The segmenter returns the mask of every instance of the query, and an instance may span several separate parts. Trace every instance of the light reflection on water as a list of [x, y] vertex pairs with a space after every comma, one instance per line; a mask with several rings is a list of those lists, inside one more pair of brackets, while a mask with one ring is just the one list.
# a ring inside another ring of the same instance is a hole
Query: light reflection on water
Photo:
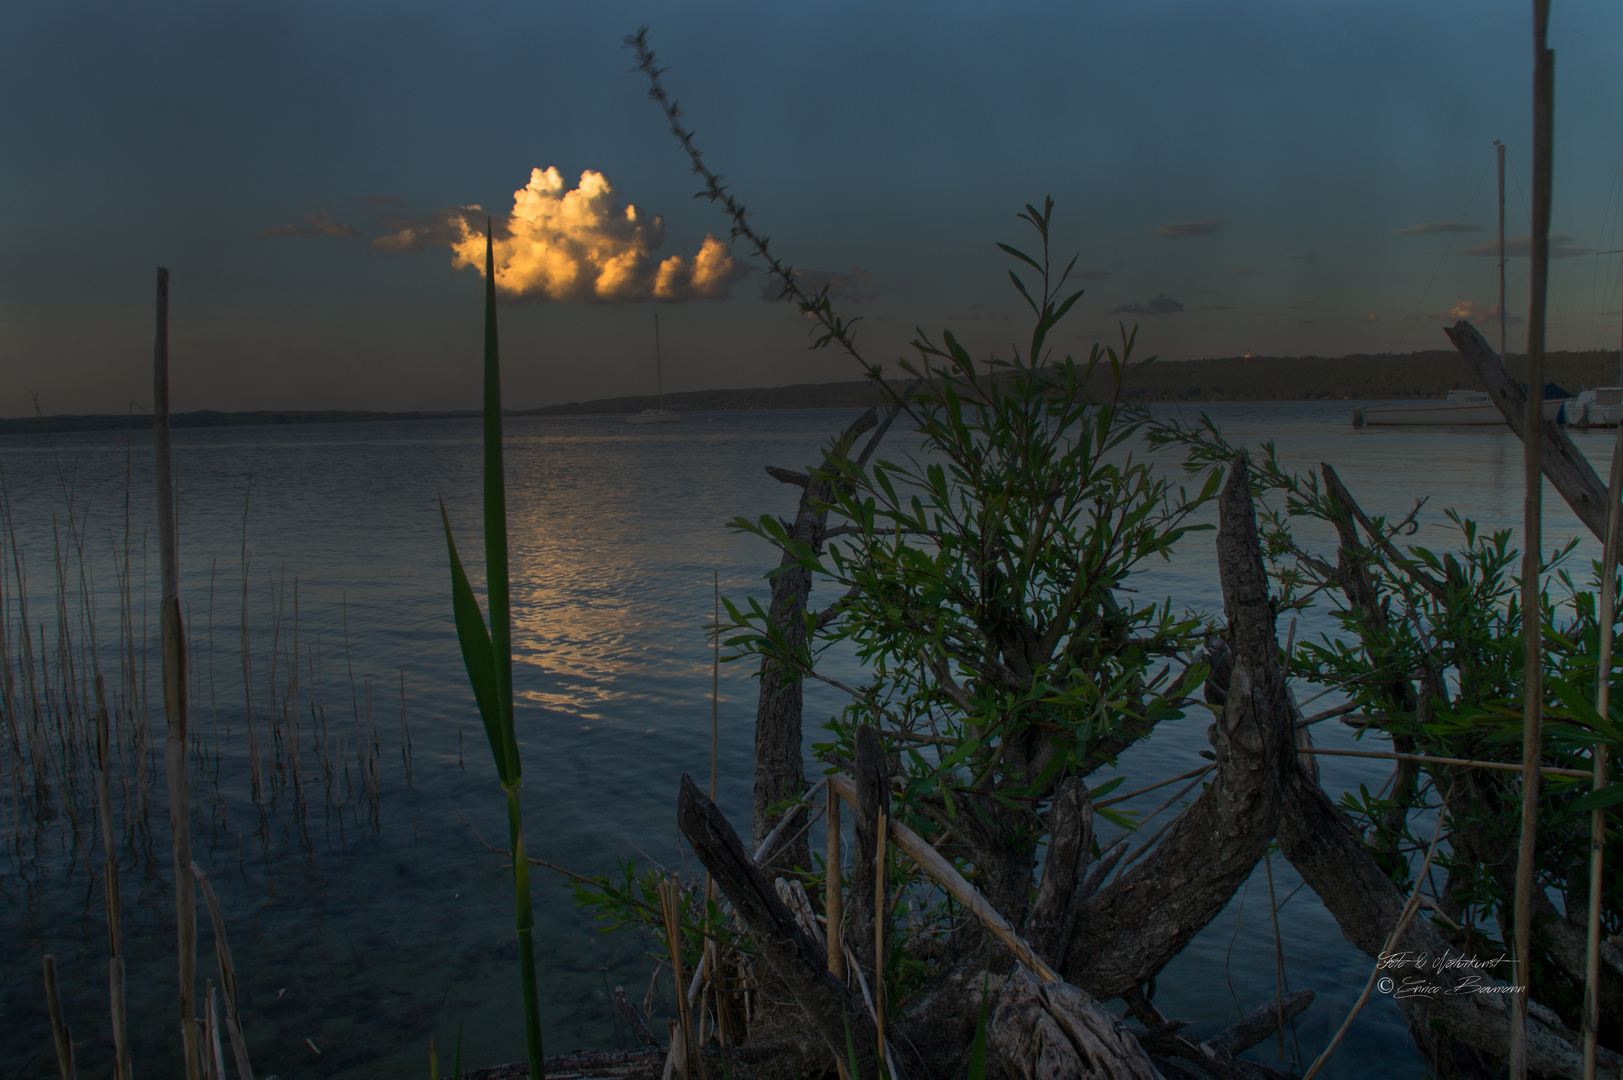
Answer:
[[[476, 421], [177, 431], [184, 603], [194, 649], [213, 648], [212, 677], [194, 699], [198, 726], [236, 724], [220, 755], [221, 801], [198, 811], [198, 860], [213, 874], [228, 916], [259, 1071], [296, 1076], [391, 1076], [423, 1068], [430, 1031], [443, 1048], [464, 1023], [466, 1060], [484, 1065], [521, 1056], [509, 880], [479, 838], [501, 847], [507, 837], [501, 799], [450, 625], [445, 554], [436, 500], [443, 496], [464, 558], [479, 587], [479, 431]], [[790, 512], [796, 493], [764, 475], [763, 465], [802, 467], [853, 413], [843, 411], [689, 414], [681, 425], [629, 428], [616, 418], [513, 419], [507, 447], [515, 652], [528, 843], [539, 856], [588, 873], [611, 870], [621, 856], [681, 863], [672, 811], [678, 775], [708, 768], [712, 574], [728, 598], [761, 595], [775, 552], [722, 526], [731, 517]], [[1398, 516], [1429, 494], [1417, 543], [1449, 544], [1442, 509], [1456, 505], [1492, 529], [1520, 521], [1520, 443], [1505, 430], [1352, 430], [1345, 403], [1207, 406], [1234, 442], [1274, 441], [1295, 468], [1330, 461], [1369, 511]], [[319, 671], [322, 704], [340, 728], [370, 703], [381, 746], [376, 821], [364, 807], [332, 811], [312, 784], [302, 824], [286, 792], [263, 819], [246, 795], [239, 652], [245, 500], [255, 678], [264, 681], [269, 652], [270, 574], [299, 578], [301, 648], [320, 658], [299, 693], [309, 697]], [[61, 829], [0, 881], [0, 939], [24, 946], [0, 951], [0, 1074], [45, 1076], [51, 1061], [37, 977], [40, 953], [57, 954], [82, 1061], [93, 1072], [105, 1061], [105, 943], [100, 900]], [[82, 517], [103, 619], [114, 618], [112, 549], [123, 541], [127, 461], [136, 580], [150, 511], [150, 442], [96, 432], [55, 438], [7, 437], [0, 453], [36, 615], [51, 608], [51, 527], [65, 517], [58, 462]], [[650, 973], [643, 940], [596, 934], [556, 879], [535, 882], [548, 1050], [625, 1044], [605, 995], [616, 983], [640, 1000]], [[1161, 977], [1159, 1005], [1205, 1032], [1272, 996], [1275, 972], [1262, 871], [1245, 892]], [[173, 974], [166, 832], [159, 821], [122, 860], [137, 1069], [174, 1071], [166, 1031]], [[1369, 965], [1305, 890], [1284, 907], [1281, 925], [1291, 983], [1321, 992], [1297, 1028], [1304, 1048], [1321, 1046], [1359, 991]], [[722, 668], [720, 804], [740, 825], [748, 821], [754, 685], [742, 664]], [[1221, 609], [1207, 532], [1137, 578], [1138, 599], [1166, 595], [1208, 613]], [[1390, 1001], [1376, 1000], [1362, 1014], [1338, 1066], [1346, 1076], [1418, 1068]], [[1143, 783], [1186, 770], [1205, 741], [1206, 720], [1194, 713], [1124, 756], [1120, 769]], [[1320, 759], [1327, 788], [1382, 781], [1379, 763]], [[1547, 492], [1546, 537], [1578, 534], [1570, 512]], [[412, 751], [409, 785], [396, 714], [402, 673]], [[841, 707], [829, 687], [808, 688], [808, 721]], [[1604, 474], [1611, 436], [1576, 434]], [[1300, 620], [1298, 640], [1330, 629], [1321, 610]], [[1275, 890], [1283, 898], [1300, 880], [1276, 859]], [[1351, 746], [1349, 734], [1322, 726], [1322, 743]], [[156, 598], [156, 565], [149, 550], [147, 599]]]

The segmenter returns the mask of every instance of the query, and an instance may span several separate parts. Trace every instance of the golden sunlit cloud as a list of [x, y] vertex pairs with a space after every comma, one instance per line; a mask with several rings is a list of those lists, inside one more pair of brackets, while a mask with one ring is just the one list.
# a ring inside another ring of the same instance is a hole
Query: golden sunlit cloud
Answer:
[[[732, 283], [748, 273], [745, 265], [733, 257], [725, 242], [708, 233], [694, 256], [654, 256], [664, 237], [664, 219], [620, 202], [619, 195], [604, 174], [587, 169], [572, 189], [556, 168], [535, 168], [526, 186], [515, 192], [512, 215], [493, 219], [497, 287], [507, 298], [617, 304], [650, 299], [669, 301], [725, 298]], [[453, 268], [472, 268], [483, 275], [485, 263], [484, 217], [476, 205], [443, 210], [434, 221], [418, 222], [395, 219], [396, 231], [372, 241], [375, 249], [391, 254], [420, 250], [425, 244], [451, 247]]]

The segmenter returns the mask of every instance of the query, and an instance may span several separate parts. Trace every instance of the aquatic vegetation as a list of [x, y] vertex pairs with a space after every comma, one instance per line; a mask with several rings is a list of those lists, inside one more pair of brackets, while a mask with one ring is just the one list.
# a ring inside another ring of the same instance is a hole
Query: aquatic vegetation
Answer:
[[501, 397], [493, 253], [487, 231], [484, 362], [484, 530], [489, 621], [487, 625], [458, 554], [443, 503], [440, 508], [450, 559], [454, 615], [459, 643], [507, 804], [526, 1037], [531, 1076], [542, 1079], [544, 1072], [533, 941], [534, 919], [520, 805], [521, 768], [514, 726], [511, 644], [511, 608], [506, 525], [506, 496], [503, 469]]

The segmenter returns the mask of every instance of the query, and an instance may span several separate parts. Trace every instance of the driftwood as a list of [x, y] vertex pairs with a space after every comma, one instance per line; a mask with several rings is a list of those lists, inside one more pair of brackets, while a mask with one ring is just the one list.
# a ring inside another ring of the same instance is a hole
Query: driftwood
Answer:
[[1281, 1018], [1287, 1023], [1306, 1009], [1315, 998], [1315, 993], [1309, 988], [1288, 995], [1282, 1003], [1276, 998], [1253, 1010], [1212, 1038], [1205, 1040], [1203, 1045], [1214, 1050], [1234, 1055], [1241, 1053], [1271, 1036], [1279, 1029]]
[[710, 871], [764, 959], [815, 1030], [834, 1059], [846, 1059], [848, 1032], [856, 1050], [857, 1074], [850, 1080], [872, 1080], [878, 1076], [876, 1065], [876, 1031], [862, 1001], [828, 972], [824, 946], [805, 932], [760, 868], [746, 853], [737, 834], [714, 803], [684, 773], [678, 800], [678, 825], [701, 862]]
[[[548, 1080], [660, 1080], [667, 1051], [656, 1047], [637, 1050], [613, 1050], [581, 1051], [545, 1058], [544, 1067]], [[722, 1076], [724, 1069], [735, 1080], [744, 1080], [757, 1074], [757, 1067], [783, 1055], [783, 1049], [774, 1046], [726, 1049], [708, 1048], [702, 1054], [709, 1076]], [[461, 1080], [526, 1080], [531, 1075], [527, 1061], [463, 1071]]]
[[[1575, 446], [1562, 428], [1552, 420], [1541, 420], [1539, 425], [1540, 457], [1543, 473], [1581, 521], [1597, 538], [1605, 541], [1607, 490], [1584, 455]], [[1512, 379], [1499, 358], [1478, 331], [1468, 322], [1461, 320], [1445, 332], [1519, 438], [1526, 439], [1526, 391]]]
[[[752, 820], [753, 840], [758, 844], [775, 827], [782, 813], [773, 808], [801, 797], [806, 786], [803, 763], [803, 695], [800, 674], [781, 661], [763, 657], [756, 719]], [[799, 564], [801, 549], [820, 553], [828, 533], [828, 505], [834, 497], [832, 482], [826, 475], [767, 467], [768, 474], [781, 481], [802, 488], [794, 520], [784, 522], [791, 544], [782, 554], [779, 571], [771, 579], [769, 618], [791, 648], [799, 648], [806, 641], [806, 615], [811, 586], [811, 573]], [[859, 459], [865, 461], [889, 428], [894, 410], [881, 420], [877, 409], [869, 409], [838, 436], [833, 453], [844, 456], [862, 433], [874, 430]], [[808, 840], [802, 835], [783, 845], [768, 861], [776, 871], [806, 870], [812, 865]]]
[[1061, 972], [1066, 979], [1105, 1001], [1146, 983], [1225, 907], [1267, 849], [1280, 813], [1280, 782], [1285, 766], [1295, 759], [1294, 706], [1286, 689], [1245, 461], [1236, 460], [1218, 499], [1220, 520], [1216, 546], [1233, 667], [1220, 719], [1209, 730], [1217, 764], [1204, 791], [1170, 826], [1156, 848], [1081, 905]]

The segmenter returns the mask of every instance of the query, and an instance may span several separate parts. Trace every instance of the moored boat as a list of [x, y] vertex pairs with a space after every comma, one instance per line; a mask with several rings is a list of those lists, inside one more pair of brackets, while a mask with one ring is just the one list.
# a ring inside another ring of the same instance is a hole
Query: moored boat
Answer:
[[1564, 422], [1571, 426], [1583, 428], [1618, 426], [1623, 417], [1623, 386], [1612, 386], [1583, 391], [1578, 397], [1567, 403], [1564, 413]]
[[[1483, 426], [1504, 424], [1504, 417], [1487, 392], [1474, 390], [1452, 390], [1445, 399], [1366, 406], [1354, 410], [1353, 426], [1400, 425], [1404, 426], [1459, 425]], [[1574, 396], [1552, 383], [1545, 386], [1544, 416], [1547, 420], [1562, 421], [1563, 408]]]

